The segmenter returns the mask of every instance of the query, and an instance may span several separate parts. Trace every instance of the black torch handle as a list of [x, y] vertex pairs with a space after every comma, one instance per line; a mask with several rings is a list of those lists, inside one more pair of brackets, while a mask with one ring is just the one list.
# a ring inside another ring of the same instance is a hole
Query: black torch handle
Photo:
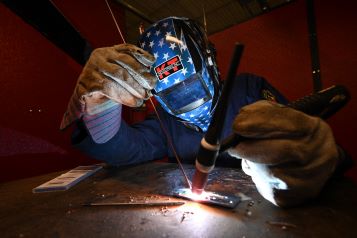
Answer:
[[344, 86], [340, 85], [335, 85], [320, 91], [316, 93], [303, 97], [288, 104], [288, 106], [312, 116], [317, 116], [323, 119], [326, 119], [333, 115], [343, 107], [345, 106], [350, 99], [350, 94], [348, 90]]
[[196, 162], [205, 166], [214, 166], [218, 154], [219, 148], [219, 141], [221, 137], [224, 120], [224, 116], [226, 112], [230, 93], [235, 79], [237, 69], [239, 65], [242, 54], [244, 49], [244, 44], [236, 43], [227, 76], [223, 86], [222, 92], [213, 115], [211, 122], [205, 135], [203, 139], [206, 143], [201, 143], [196, 159]]
[[218, 155], [219, 149], [219, 142], [222, 132], [224, 121], [224, 116], [226, 112], [228, 102], [232, 86], [236, 77], [236, 72], [239, 65], [242, 54], [243, 53], [244, 45], [236, 43], [228, 73], [226, 79], [224, 83], [223, 89], [216, 107], [210, 124], [206, 133], [202, 140], [197, 154], [196, 161], [196, 168], [195, 172], [193, 176], [192, 185], [192, 192], [197, 194], [201, 194], [205, 187], [208, 180], [208, 175], [210, 171], [214, 168], [216, 159]]
[[[321, 117], [323, 119], [327, 119], [338, 111], [345, 106], [350, 99], [350, 94], [348, 90], [344, 86], [340, 85], [335, 85], [328, 88], [312, 94], [306, 96], [292, 102], [286, 105], [297, 110], [305, 113], [309, 115]], [[232, 134], [226, 138], [221, 141], [220, 152], [222, 152], [233, 146], [235, 146], [240, 142], [249, 139], [244, 137], [237, 134]]]
[[225, 119], [223, 115], [225, 115], [229, 99], [230, 93], [236, 77], [236, 72], [240, 62], [244, 48], [244, 45], [240, 43], [236, 43], [232, 57], [231, 62], [226, 79], [224, 82], [223, 88], [219, 99], [214, 113], [211, 122], [205, 135], [205, 139], [209, 144], [214, 145], [219, 144], [219, 139], [220, 139]]

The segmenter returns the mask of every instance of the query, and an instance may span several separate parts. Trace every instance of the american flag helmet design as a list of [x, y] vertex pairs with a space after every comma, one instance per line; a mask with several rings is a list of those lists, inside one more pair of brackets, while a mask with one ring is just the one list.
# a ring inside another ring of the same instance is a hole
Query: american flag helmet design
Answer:
[[158, 81], [153, 91], [156, 99], [167, 112], [175, 116], [189, 124], [194, 125], [204, 132], [207, 131], [213, 112], [212, 108], [216, 85], [212, 75], [208, 68], [214, 64], [208, 60], [206, 53], [207, 49], [203, 47], [205, 39], [193, 21], [186, 18], [170, 17], [159, 21], [148, 28], [142, 34], [139, 40], [139, 46], [150, 53], [157, 59], [151, 69], [151, 73], [157, 76]]

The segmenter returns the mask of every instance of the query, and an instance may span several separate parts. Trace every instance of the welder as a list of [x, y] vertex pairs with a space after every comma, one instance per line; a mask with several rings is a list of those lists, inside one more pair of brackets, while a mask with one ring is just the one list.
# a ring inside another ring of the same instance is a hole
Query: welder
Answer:
[[[141, 35], [137, 45], [125, 44], [95, 49], [91, 55], [79, 77], [61, 124], [61, 129], [65, 129], [73, 123], [75, 129], [72, 136], [72, 143], [82, 151], [97, 159], [116, 166], [132, 164], [159, 159], [167, 157], [170, 162], [175, 162], [175, 152], [180, 157], [183, 163], [194, 163], [201, 140], [207, 130], [221, 93], [222, 83], [216, 63], [214, 46], [208, 41], [205, 32], [199, 24], [188, 18], [170, 17], [159, 21], [148, 28]], [[330, 126], [320, 118], [311, 116], [285, 106], [288, 102], [280, 93], [263, 78], [252, 74], [240, 74], [235, 78], [226, 114], [222, 137], [226, 137], [233, 132], [249, 138], [228, 151], [218, 155], [216, 166], [224, 166], [241, 167], [246, 174], [250, 175], [258, 190], [263, 197], [278, 206], [285, 207], [299, 204], [317, 196], [338, 165], [343, 153], [336, 144]], [[146, 120], [130, 125], [121, 118], [122, 106], [139, 107], [153, 94], [157, 102], [157, 115], [148, 116]], [[169, 139], [172, 143], [175, 151], [169, 145]]]

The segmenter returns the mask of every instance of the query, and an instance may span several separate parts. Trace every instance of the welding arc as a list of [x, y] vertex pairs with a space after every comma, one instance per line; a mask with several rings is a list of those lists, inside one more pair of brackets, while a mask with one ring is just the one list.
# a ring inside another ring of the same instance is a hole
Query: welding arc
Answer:
[[[159, 121], [161, 127], [167, 139], [168, 143], [171, 148], [173, 152], [180, 169], [182, 173], [189, 188], [191, 189], [191, 183], [183, 167], [180, 159], [175, 149], [171, 138], [168, 132], [164, 126], [160, 117], [156, 109], [156, 107], [151, 98], [149, 98], [150, 101], [152, 105], [156, 115]], [[124, 43], [126, 43], [119, 26], [113, 13], [109, 4], [107, 0], [105, 0], [106, 3], [113, 20], [118, 31], [120, 35], [123, 42]], [[150, 91], [147, 95], [151, 95]]]

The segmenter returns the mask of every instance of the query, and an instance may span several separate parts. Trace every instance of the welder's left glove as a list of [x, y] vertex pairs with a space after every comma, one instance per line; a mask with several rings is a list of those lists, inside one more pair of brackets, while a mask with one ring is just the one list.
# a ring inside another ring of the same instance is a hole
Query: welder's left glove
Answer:
[[278, 206], [284, 207], [296, 205], [317, 196], [328, 179], [334, 171], [338, 161], [338, 150], [331, 130], [327, 123], [319, 118], [309, 116], [303, 113], [282, 105], [273, 102], [265, 101], [259, 101], [255, 103], [242, 108], [239, 114], [235, 119], [233, 125], [233, 130], [237, 133], [250, 139], [244, 141], [228, 151], [231, 155], [242, 159], [242, 168], [245, 173], [251, 176], [258, 190], [263, 197]]

